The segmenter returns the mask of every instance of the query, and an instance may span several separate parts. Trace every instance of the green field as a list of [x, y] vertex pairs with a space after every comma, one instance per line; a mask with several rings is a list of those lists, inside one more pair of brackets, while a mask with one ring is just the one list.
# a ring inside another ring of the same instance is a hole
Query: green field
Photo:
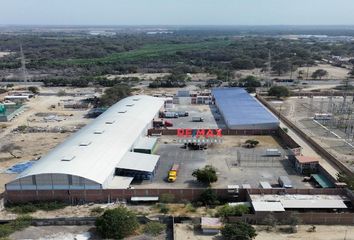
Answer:
[[86, 59], [78, 59], [56, 60], [48, 61], [49, 64], [54, 65], [76, 65], [80, 66], [98, 64], [104, 64], [118, 62], [136, 61], [175, 55], [179, 51], [205, 50], [221, 48], [229, 45], [232, 41], [224, 40], [217, 40], [213, 41], [206, 41], [198, 43], [169, 44], [149, 44], [137, 49], [125, 52], [118, 53], [112, 54], [108, 56], [100, 58]]

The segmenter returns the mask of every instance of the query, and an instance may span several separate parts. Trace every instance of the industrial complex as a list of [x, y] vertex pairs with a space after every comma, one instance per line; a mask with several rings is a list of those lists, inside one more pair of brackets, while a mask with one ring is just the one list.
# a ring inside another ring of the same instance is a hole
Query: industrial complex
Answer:
[[[121, 199], [130, 201], [143, 199], [156, 201], [164, 193], [174, 194], [175, 199], [196, 200], [205, 187], [192, 178], [192, 171], [210, 165], [217, 169], [219, 181], [212, 185], [218, 196], [233, 202], [248, 202], [256, 214], [248, 217], [256, 222], [268, 212], [281, 213], [291, 210], [312, 211], [331, 211], [350, 212], [354, 199], [343, 183], [338, 182], [335, 174], [341, 170], [333, 159], [326, 159], [324, 153], [317, 155], [308, 155], [309, 151], [304, 151], [296, 138], [283, 129], [274, 109], [265, 107], [262, 96], [252, 96], [241, 88], [217, 88], [207, 92], [197, 93], [184, 90], [172, 96], [157, 96], [137, 95], [128, 97], [115, 104], [101, 115], [52, 150], [6, 185], [6, 199], [10, 202], [57, 200], [74, 203], [89, 202], [111, 202]], [[256, 148], [249, 143], [250, 139], [259, 144]]]

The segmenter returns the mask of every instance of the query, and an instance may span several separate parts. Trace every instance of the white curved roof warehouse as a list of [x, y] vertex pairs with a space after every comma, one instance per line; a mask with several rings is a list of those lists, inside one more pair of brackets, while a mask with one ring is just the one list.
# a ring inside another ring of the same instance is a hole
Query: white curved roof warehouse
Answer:
[[[148, 96], [139, 95], [129, 97], [122, 100], [111, 107], [104, 113], [96, 119], [73, 135], [42, 158], [31, 167], [22, 173], [13, 181], [6, 185], [7, 190], [24, 189], [92, 189], [106, 188], [113, 179], [115, 168], [127, 153], [131, 151], [140, 138], [146, 136], [147, 131], [151, 126], [152, 119], [155, 117], [163, 106], [164, 100]], [[148, 158], [149, 154], [143, 154]]]

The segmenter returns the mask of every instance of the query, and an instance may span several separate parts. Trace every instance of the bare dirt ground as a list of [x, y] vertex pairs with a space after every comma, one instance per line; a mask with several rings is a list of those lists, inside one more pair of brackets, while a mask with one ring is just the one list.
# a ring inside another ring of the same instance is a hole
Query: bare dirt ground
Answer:
[[[281, 240], [285, 239], [318, 240], [340, 240], [344, 239], [349, 240], [354, 240], [354, 226], [330, 226], [316, 225], [316, 232], [306, 232], [312, 226], [308, 225], [300, 225], [297, 233], [290, 234], [278, 232], [269, 232], [262, 230], [265, 227], [261, 226], [256, 226], [258, 236], [257, 234], [256, 240]], [[189, 224], [176, 224], [176, 240], [183, 240], [187, 239], [192, 240], [220, 240], [222, 239], [220, 234], [216, 235], [208, 235], [202, 234], [200, 230], [194, 230], [193, 226]]]
[[[57, 104], [62, 100], [74, 97], [41, 96], [37, 96], [36, 98], [30, 100], [26, 105], [26, 110], [20, 115], [11, 121], [12, 122], [1, 124], [6, 127], [0, 130], [0, 145], [11, 143], [13, 143], [21, 148], [21, 149], [15, 152], [16, 158], [5, 152], [0, 153], [0, 191], [4, 191], [4, 184], [12, 180], [16, 177], [16, 174], [10, 174], [4, 173], [5, 170], [15, 164], [33, 160], [44, 155], [58, 144], [62, 142], [74, 132], [84, 125], [85, 125], [91, 120], [83, 117], [87, 112], [87, 110], [75, 110], [65, 109]], [[34, 132], [28, 133], [14, 132], [13, 130], [19, 126], [24, 126], [36, 128], [53, 129], [65, 130], [64, 133], [58, 132]], [[44, 117], [50, 115], [56, 115], [60, 121], [46, 121]], [[56, 105], [54, 109], [49, 106]]]
[[[254, 239], [259, 240], [272, 240], [295, 239], [299, 239], [303, 240], [307, 239], [316, 240], [340, 240], [344, 239], [349, 240], [354, 240], [354, 226], [332, 226], [316, 225], [316, 232], [310, 232], [306, 231], [312, 226], [308, 225], [300, 225], [298, 233], [291, 234], [276, 232], [259, 231], [258, 236]], [[262, 227], [258, 227], [258, 229]]]
[[[332, 79], [345, 79], [348, 77], [349, 69], [337, 67], [327, 64], [318, 64], [317, 66], [313, 66], [308, 68], [306, 67], [301, 67], [292, 73], [292, 79], [296, 79], [301, 75], [303, 79], [306, 79], [307, 75], [307, 70], [308, 72], [308, 78], [311, 79], [311, 77], [312, 73], [318, 69], [323, 69], [327, 71], [328, 75], [327, 76], [323, 78], [323, 80]], [[244, 77], [248, 75], [253, 75], [260, 78], [264, 78], [265, 77], [267, 73], [261, 71], [261, 69], [255, 68], [257, 69], [247, 70], [242, 70], [235, 72], [236, 77]], [[271, 76], [272, 78], [285, 79], [289, 79], [290, 77], [290, 73], [286, 73], [288, 74], [283, 74], [279, 76], [276, 74], [272, 74]], [[304, 74], [299, 74], [300, 70]]]
[[[118, 78], [129, 77], [136, 77], [142, 80], [154, 80], [158, 78], [161, 78], [165, 76], [169, 75], [169, 73], [135, 73], [131, 74], [113, 75], [107, 75], [107, 78], [111, 80], [118, 77]], [[196, 81], [203, 80], [203, 81], [214, 78], [216, 77], [212, 75], [207, 73], [191, 73], [193, 74], [188, 74], [190, 77], [192, 81]]]
[[93, 226], [46, 226], [36, 227], [32, 226], [20, 231], [16, 232], [10, 235], [10, 239], [17, 240], [24, 240], [22, 239], [31, 240], [69, 240], [76, 239], [78, 240], [83, 239], [87, 239], [88, 236], [91, 239], [102, 239], [90, 232]]

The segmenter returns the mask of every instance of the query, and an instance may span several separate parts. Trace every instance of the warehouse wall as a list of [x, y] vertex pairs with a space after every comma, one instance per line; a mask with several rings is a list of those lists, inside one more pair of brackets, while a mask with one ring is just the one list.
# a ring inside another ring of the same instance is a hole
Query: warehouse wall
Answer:
[[93, 181], [77, 176], [73, 175], [59, 174], [40, 174], [38, 175], [29, 176], [22, 178], [18, 179], [7, 184], [5, 186], [7, 190], [58, 190], [79, 189], [101, 189], [101, 185]]

